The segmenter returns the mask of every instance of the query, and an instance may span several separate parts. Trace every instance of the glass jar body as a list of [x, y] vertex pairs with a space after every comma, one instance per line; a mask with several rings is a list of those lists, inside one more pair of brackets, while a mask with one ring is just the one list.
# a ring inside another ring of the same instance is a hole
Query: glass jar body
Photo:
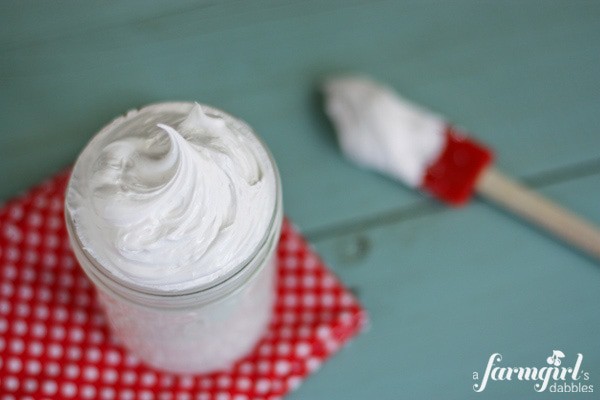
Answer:
[[245, 266], [249, 271], [248, 275], [241, 275], [238, 281], [225, 281], [230, 284], [213, 287], [209, 293], [205, 291], [178, 296], [156, 296], [152, 298], [128, 295], [98, 277], [94, 270], [98, 267], [86, 257], [77, 241], [72, 240], [73, 250], [82, 268], [95, 284], [99, 300], [105, 312], [112, 332], [125, 347], [147, 364], [162, 370], [184, 373], [203, 373], [226, 368], [251, 351], [264, 332], [271, 318], [275, 296], [276, 262], [274, 251], [278, 241], [281, 223], [280, 211], [270, 239], [265, 247], [251, 263]]
[[218, 300], [205, 304], [192, 305], [178, 309], [165, 309], [157, 307], [149, 307], [124, 300], [102, 289], [98, 290], [99, 299], [107, 315], [112, 331], [129, 351], [138, 356], [146, 363], [160, 369], [185, 373], [200, 373], [227, 368], [236, 360], [250, 352], [265, 330], [270, 320], [274, 299], [275, 260], [273, 254], [254, 278], [238, 290]]

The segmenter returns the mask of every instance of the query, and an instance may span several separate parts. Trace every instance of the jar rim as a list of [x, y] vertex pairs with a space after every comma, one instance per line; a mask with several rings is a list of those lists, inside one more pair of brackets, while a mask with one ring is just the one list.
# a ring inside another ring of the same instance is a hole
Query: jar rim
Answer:
[[[263, 263], [257, 262], [253, 271], [247, 271], [262, 253], [267, 250], [263, 255], [265, 259], [272, 253], [278, 240], [281, 227], [282, 213], [282, 194], [279, 170], [271, 152], [264, 142], [246, 122], [220, 109], [205, 104], [199, 103], [204, 110], [219, 115], [223, 115], [230, 118], [255, 139], [266, 155], [274, 176], [275, 186], [275, 201], [269, 223], [261, 239], [252, 253], [217, 279], [182, 290], [167, 290], [153, 289], [143, 285], [139, 285], [123, 279], [101, 266], [99, 262], [84, 248], [74, 227], [71, 215], [65, 202], [64, 212], [67, 229], [74, 252], [83, 270], [95, 283], [127, 300], [131, 300], [132, 296], [140, 301], [135, 302], [144, 305], [154, 299], [170, 299], [182, 301], [187, 298], [196, 297], [204, 293], [208, 297], [222, 297], [235, 290], [243, 283], [255, 276]], [[161, 102], [147, 105], [140, 108], [131, 110], [118, 117], [102, 128], [90, 140], [88, 145], [104, 131], [114, 129], [120, 124], [135, 116], [142, 111], [150, 111], [155, 108], [170, 108], [174, 111], [180, 111], [182, 107], [190, 108], [195, 102]], [[231, 288], [217, 293], [229, 283]], [[71, 182], [70, 177], [66, 190], [70, 190]], [[238, 285], [233, 285], [237, 280], [241, 280]], [[247, 275], [247, 280], [241, 278]]]

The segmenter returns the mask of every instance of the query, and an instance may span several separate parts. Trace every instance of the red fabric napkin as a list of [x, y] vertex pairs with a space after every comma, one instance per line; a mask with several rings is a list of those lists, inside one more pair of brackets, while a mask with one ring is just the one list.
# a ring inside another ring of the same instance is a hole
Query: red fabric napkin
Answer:
[[1, 400], [33, 398], [70, 399], [123, 399], [206, 400], [278, 399], [297, 386], [326, 359], [360, 330], [366, 322], [366, 314], [359, 303], [327, 268], [288, 220], [284, 222], [278, 250], [278, 295], [273, 322], [251, 355], [241, 360], [230, 370], [207, 375], [178, 375], [161, 372], [147, 367], [122, 348], [111, 335], [104, 316], [96, 300], [93, 286], [79, 267], [71, 251], [63, 218], [64, 191], [70, 172], [66, 171], [6, 204], [0, 210], [0, 386]]

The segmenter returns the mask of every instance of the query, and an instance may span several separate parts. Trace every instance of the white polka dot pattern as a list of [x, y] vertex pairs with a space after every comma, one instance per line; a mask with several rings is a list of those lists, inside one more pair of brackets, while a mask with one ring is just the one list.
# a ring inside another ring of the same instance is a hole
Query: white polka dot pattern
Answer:
[[33, 398], [74, 399], [144, 399], [209, 400], [277, 399], [298, 386], [306, 375], [318, 368], [324, 360], [359, 331], [366, 321], [366, 314], [357, 301], [326, 267], [288, 221], [284, 222], [278, 251], [278, 294], [273, 321], [265, 335], [251, 355], [238, 362], [229, 370], [207, 375], [173, 375], [148, 368], [121, 347], [110, 334], [106, 321], [97, 303], [93, 287], [76, 263], [70, 249], [62, 212], [65, 188], [70, 172], [66, 171], [0, 208], [0, 400]]

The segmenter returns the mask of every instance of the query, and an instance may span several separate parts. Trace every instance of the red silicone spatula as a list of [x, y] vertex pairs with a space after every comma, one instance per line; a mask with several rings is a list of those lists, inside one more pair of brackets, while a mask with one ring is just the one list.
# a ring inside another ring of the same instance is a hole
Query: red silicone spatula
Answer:
[[445, 203], [456, 206], [468, 202], [475, 192], [493, 201], [536, 225], [545, 229], [566, 242], [600, 260], [600, 229], [507, 177], [492, 166], [493, 152], [455, 129], [441, 117], [410, 103], [388, 88], [363, 77], [345, 76], [328, 80], [324, 86], [326, 101], [326, 111], [334, 123], [342, 150], [352, 160], [366, 167], [374, 169], [403, 182], [407, 185], [427, 192]]

